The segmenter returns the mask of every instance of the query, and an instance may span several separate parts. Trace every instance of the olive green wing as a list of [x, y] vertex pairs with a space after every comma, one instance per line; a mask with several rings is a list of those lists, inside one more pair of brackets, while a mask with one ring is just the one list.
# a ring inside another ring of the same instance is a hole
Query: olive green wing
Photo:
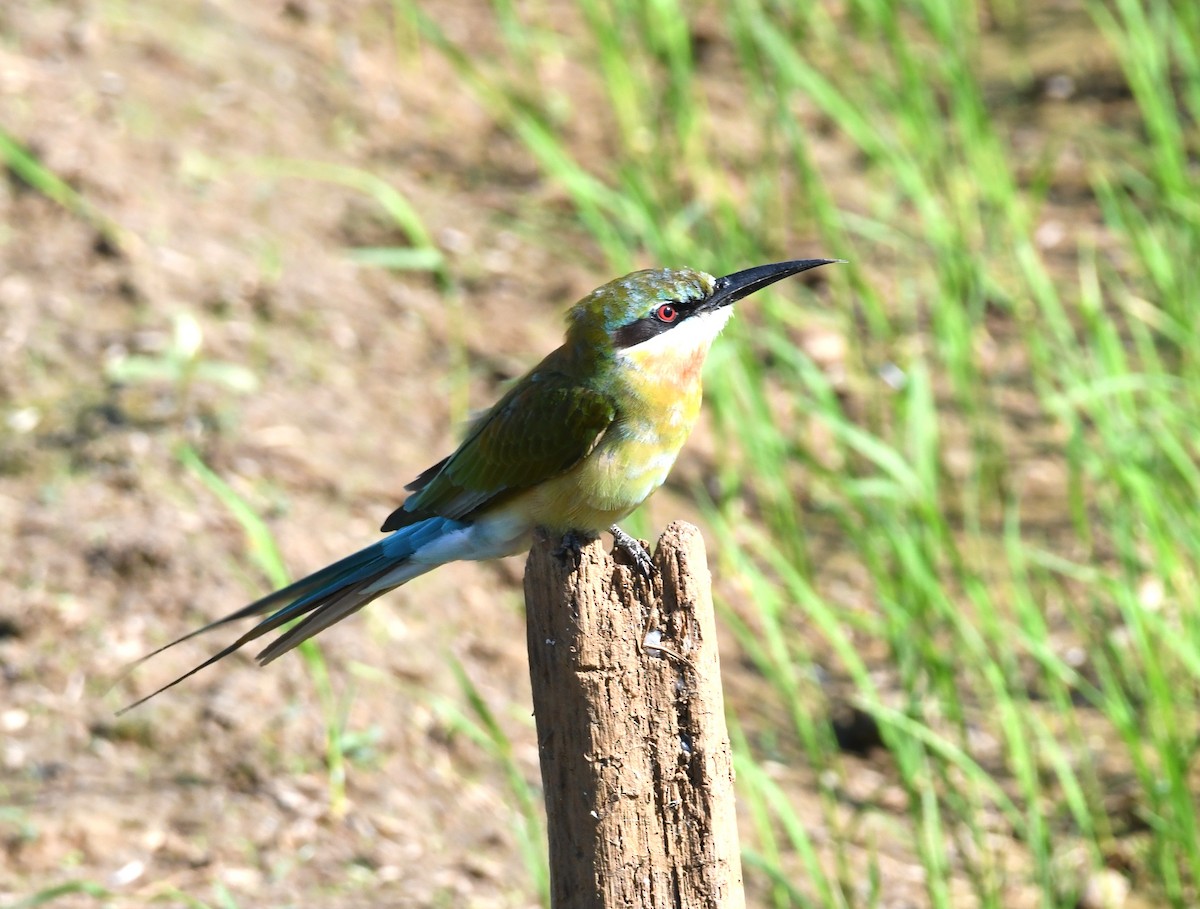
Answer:
[[425, 471], [406, 488], [415, 492], [387, 519], [381, 530], [388, 532], [435, 515], [461, 520], [505, 495], [528, 488], [567, 471], [591, 452], [615, 419], [616, 409], [606, 397], [559, 373], [535, 371], [524, 378], [473, 425], [466, 439], [452, 455]]

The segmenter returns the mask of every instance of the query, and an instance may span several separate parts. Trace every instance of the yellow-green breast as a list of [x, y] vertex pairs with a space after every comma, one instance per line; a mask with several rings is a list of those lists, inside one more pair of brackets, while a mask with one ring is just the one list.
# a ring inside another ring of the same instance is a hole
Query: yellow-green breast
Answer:
[[572, 469], [521, 496], [518, 505], [535, 523], [555, 531], [578, 530], [601, 531], [625, 517], [664, 482], [699, 415], [702, 397], [701, 370], [712, 337], [701, 343], [674, 348], [624, 351], [618, 367], [618, 418], [593, 451]]

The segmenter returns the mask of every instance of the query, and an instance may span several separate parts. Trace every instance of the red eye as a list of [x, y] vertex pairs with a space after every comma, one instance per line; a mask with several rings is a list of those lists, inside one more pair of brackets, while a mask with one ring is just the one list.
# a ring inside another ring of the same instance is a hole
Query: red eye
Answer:
[[677, 309], [672, 304], [666, 303], [661, 305], [656, 309], [655, 314], [656, 318], [661, 322], [666, 323], [671, 323], [677, 320], [679, 314]]

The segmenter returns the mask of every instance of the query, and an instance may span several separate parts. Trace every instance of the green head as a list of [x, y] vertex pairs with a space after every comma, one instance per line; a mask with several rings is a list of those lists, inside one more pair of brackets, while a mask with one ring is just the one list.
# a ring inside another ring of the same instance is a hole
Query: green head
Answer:
[[[785, 277], [838, 260], [808, 259], [759, 266], [719, 278], [690, 268], [641, 270], [617, 279], [596, 289], [573, 307], [568, 314], [567, 342], [570, 346], [615, 354], [668, 334], [694, 339], [701, 334], [713, 338], [727, 320], [733, 303]], [[663, 338], [663, 347], [669, 347], [672, 339]]]

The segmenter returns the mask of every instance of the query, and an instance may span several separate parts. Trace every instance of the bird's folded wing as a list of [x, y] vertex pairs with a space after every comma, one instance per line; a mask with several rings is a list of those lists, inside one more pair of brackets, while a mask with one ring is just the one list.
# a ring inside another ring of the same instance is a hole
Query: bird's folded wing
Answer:
[[565, 472], [589, 454], [615, 420], [615, 409], [606, 397], [559, 373], [535, 371], [516, 385], [474, 424], [468, 437], [451, 456], [423, 473], [409, 488], [418, 490], [383, 523], [382, 531], [392, 531], [434, 515], [461, 520], [503, 496], [530, 487]]

